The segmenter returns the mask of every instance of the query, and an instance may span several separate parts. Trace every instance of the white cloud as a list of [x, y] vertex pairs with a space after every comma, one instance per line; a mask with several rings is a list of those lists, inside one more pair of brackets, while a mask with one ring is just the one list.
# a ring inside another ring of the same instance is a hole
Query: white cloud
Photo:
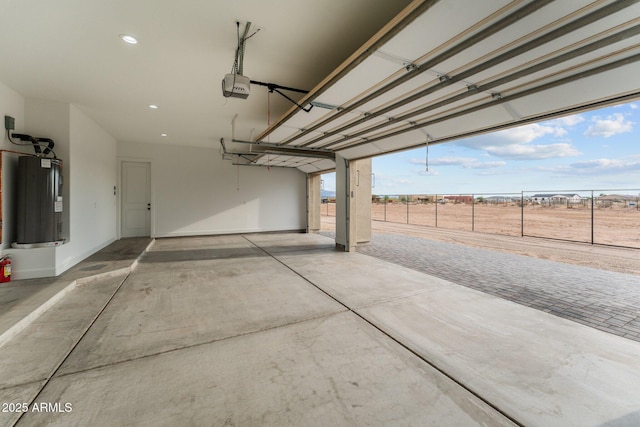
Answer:
[[411, 158], [410, 160], [409, 158], [409, 163], [414, 164], [421, 165], [425, 165], [426, 161], [427, 160], [423, 159]]
[[514, 159], [519, 160], [534, 160], [556, 158], [574, 156], [582, 154], [571, 144], [563, 143], [556, 144], [540, 145], [516, 144], [504, 146], [485, 147], [486, 151], [494, 156]]
[[[506, 162], [502, 161], [484, 162], [479, 161], [475, 158], [467, 157], [442, 157], [429, 160], [429, 166], [460, 166], [469, 169], [485, 169], [498, 168], [506, 165]], [[417, 159], [410, 159], [410, 163], [415, 164], [426, 165], [426, 159]]]
[[391, 173], [376, 173], [375, 183], [379, 193], [386, 193], [384, 192], [390, 193], [407, 188], [407, 186], [413, 185], [414, 181], [406, 174], [398, 176]]
[[618, 159], [608, 159], [605, 158], [601, 159], [597, 159], [574, 163], [569, 166], [575, 169], [597, 171], [604, 172], [602, 171], [615, 172], [625, 172], [635, 170], [640, 170], [640, 161], [629, 161]]
[[[565, 126], [572, 126], [585, 120], [582, 116], [575, 115], [558, 119], [542, 124], [531, 124], [469, 139], [456, 143], [463, 146], [484, 151], [490, 155], [509, 159], [524, 160], [534, 160], [573, 156], [581, 154], [570, 142], [570, 139], [566, 138], [568, 132]], [[531, 145], [531, 142], [546, 137], [550, 138], [556, 143]]]
[[562, 136], [566, 135], [566, 130], [560, 127], [554, 126], [547, 126], [539, 124], [532, 124], [523, 126], [515, 128], [509, 129], [495, 133], [494, 136], [499, 140], [503, 140], [509, 144], [518, 144], [529, 143], [546, 135], [558, 136]]
[[552, 120], [546, 123], [552, 126], [568, 126], [566, 127], [574, 126], [580, 123], [585, 121], [585, 118], [581, 115], [577, 114], [575, 115], [567, 116]]
[[603, 137], [607, 138], [617, 134], [631, 132], [635, 123], [630, 121], [625, 120], [624, 114], [617, 113], [603, 118], [595, 115], [592, 119], [593, 123], [587, 130], [584, 135], [588, 137]]
[[631, 109], [635, 109], [639, 108], [637, 104], [633, 103], [631, 104], [629, 104], [629, 106]]
[[442, 158], [430, 159], [429, 162], [431, 165], [440, 166], [463, 166], [471, 163], [476, 161], [476, 158], [462, 157], [440, 157]]
[[561, 137], [566, 135], [567, 131], [563, 128], [558, 126], [552, 126], [537, 124], [531, 124], [522, 126], [458, 141], [454, 144], [482, 150], [489, 146], [493, 147], [498, 146], [506, 146], [516, 144], [526, 144], [545, 136]]
[[504, 161], [494, 161], [492, 162], [476, 162], [470, 165], [469, 168], [476, 169], [488, 169], [499, 168], [508, 164]]
[[431, 169], [427, 171], [426, 169], [421, 169], [419, 170], [415, 170], [414, 172], [419, 175], [424, 176], [437, 176], [440, 174], [435, 170]]
[[640, 160], [636, 160], [632, 157], [625, 159], [609, 159], [605, 158], [589, 160], [556, 167], [548, 167], [540, 168], [537, 170], [564, 175], [576, 175], [591, 176], [621, 174], [628, 174], [632, 172], [640, 172]]
[[562, 127], [556, 127], [554, 132], [553, 136], [557, 138], [568, 135], [568, 131]]

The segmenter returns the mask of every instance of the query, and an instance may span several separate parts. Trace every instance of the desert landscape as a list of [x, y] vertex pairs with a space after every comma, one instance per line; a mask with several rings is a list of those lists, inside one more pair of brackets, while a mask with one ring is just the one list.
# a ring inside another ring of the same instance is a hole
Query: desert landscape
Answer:
[[[440, 203], [398, 202], [394, 201], [390, 203], [372, 203], [372, 220], [394, 223], [426, 226], [452, 230], [471, 231], [510, 236], [537, 237], [587, 243], [635, 248], [640, 248], [640, 210], [637, 204], [627, 204], [600, 206], [573, 206], [569, 205], [551, 206], [536, 204], [525, 204], [523, 209], [519, 203], [492, 204], [488, 203]], [[325, 216], [335, 216], [335, 203], [323, 203], [320, 212]]]

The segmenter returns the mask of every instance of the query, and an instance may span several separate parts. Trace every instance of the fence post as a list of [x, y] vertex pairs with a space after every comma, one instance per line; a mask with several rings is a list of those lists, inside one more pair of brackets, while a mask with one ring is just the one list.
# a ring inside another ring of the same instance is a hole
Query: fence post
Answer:
[[410, 196], [406, 195], [406, 212], [407, 210], [406, 219], [406, 223], [409, 224], [409, 197]]
[[438, 198], [436, 193], [435, 198], [435, 226], [437, 229], [438, 225]]
[[472, 231], [475, 231], [475, 197], [472, 193]]
[[521, 237], [524, 237], [524, 191], [521, 191]]
[[384, 222], [388, 221], [387, 220], [386, 209], [387, 211], [387, 196], [385, 196], [383, 200], [384, 200], [384, 205], [383, 203], [384, 209]]
[[592, 189], [591, 194], [591, 243], [593, 246], [594, 242], [594, 207], [595, 203], [594, 196], [594, 192]]

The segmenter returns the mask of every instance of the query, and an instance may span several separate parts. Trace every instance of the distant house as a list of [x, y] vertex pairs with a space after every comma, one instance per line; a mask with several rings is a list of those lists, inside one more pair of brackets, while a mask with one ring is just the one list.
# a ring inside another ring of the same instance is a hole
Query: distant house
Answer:
[[556, 204], [571, 204], [578, 203], [582, 202], [583, 198], [579, 194], [573, 193], [557, 194], [559, 193], [548, 193], [544, 194], [534, 194], [531, 198], [531, 202], [535, 204], [547, 204], [551, 205]]
[[[513, 197], [505, 196], [489, 196], [491, 197], [486, 197], [483, 199], [486, 203], [491, 204], [501, 204], [510, 203], [514, 201], [514, 198]], [[515, 201], [520, 201], [520, 198], [516, 198]]]
[[609, 194], [611, 195], [598, 196], [597, 199], [598, 201], [619, 202], [623, 202], [636, 199], [639, 197], [635, 196], [629, 195]]
[[595, 203], [600, 207], [611, 207], [615, 205], [618, 206], [628, 206], [632, 207], [637, 205], [638, 201], [640, 200], [640, 196], [626, 195], [612, 194], [610, 195], [599, 196], [595, 198]]
[[449, 201], [447, 202], [462, 203], [472, 203], [473, 201], [473, 196], [469, 195], [456, 195], [452, 196], [444, 196], [444, 200]]
[[436, 202], [436, 196], [434, 195], [417, 195], [413, 196], [410, 196], [410, 201], [414, 202], [415, 200], [419, 203], [431, 203]]

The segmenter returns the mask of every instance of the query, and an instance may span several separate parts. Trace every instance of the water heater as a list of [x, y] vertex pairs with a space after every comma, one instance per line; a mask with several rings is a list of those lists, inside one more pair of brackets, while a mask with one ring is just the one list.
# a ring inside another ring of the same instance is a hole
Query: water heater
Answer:
[[18, 175], [17, 180], [18, 184], [16, 221], [17, 225], [17, 245], [28, 245], [35, 244], [54, 245], [62, 243], [63, 222], [62, 217], [63, 208], [62, 189], [63, 182], [62, 175], [62, 160], [30, 156], [21, 156], [18, 160]]

